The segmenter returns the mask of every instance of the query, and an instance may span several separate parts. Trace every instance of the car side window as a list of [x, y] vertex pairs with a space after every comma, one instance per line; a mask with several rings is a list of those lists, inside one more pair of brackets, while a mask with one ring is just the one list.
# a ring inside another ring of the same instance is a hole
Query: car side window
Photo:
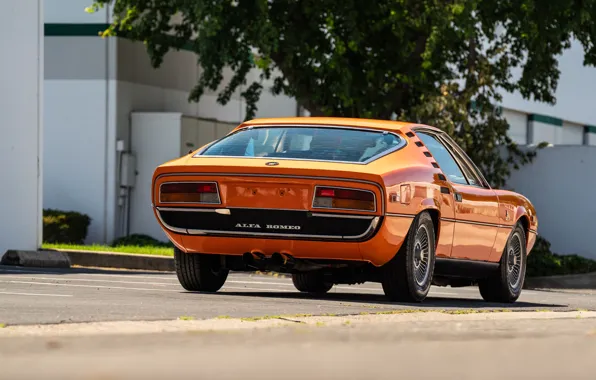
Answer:
[[467, 185], [468, 183], [462, 171], [451, 154], [441, 142], [431, 135], [421, 132], [417, 132], [418, 136], [426, 146], [450, 181], [454, 183]]
[[486, 181], [478, 168], [461, 147], [456, 144], [450, 137], [446, 135], [442, 135], [441, 137], [449, 147], [451, 152], [457, 155], [460, 163], [460, 167], [464, 168], [465, 173], [470, 184], [475, 186], [486, 187], [485, 182]]

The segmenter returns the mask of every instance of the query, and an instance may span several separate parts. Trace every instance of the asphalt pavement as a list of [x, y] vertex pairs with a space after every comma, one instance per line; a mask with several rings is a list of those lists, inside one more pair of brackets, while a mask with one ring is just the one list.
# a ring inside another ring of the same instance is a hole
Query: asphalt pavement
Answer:
[[[179, 284], [174, 274], [128, 271], [83, 269], [33, 269], [18, 267], [0, 267], [0, 379], [243, 379], [419, 379], [593, 379], [596, 372], [596, 291], [525, 291], [516, 304], [491, 304], [481, 300], [477, 288], [433, 288], [427, 301], [421, 304], [390, 303], [384, 298], [380, 285], [372, 283], [355, 286], [335, 286], [329, 294], [318, 298], [296, 292], [290, 279], [264, 275], [232, 274], [221, 292], [213, 294], [187, 292]], [[491, 312], [496, 309], [516, 312]]]
[[326, 314], [336, 315], [370, 313], [409, 309], [426, 309], [469, 310], [502, 309], [540, 311], [596, 310], [596, 292], [590, 290], [569, 292], [525, 290], [519, 300], [513, 304], [488, 303], [482, 300], [476, 287], [465, 288], [433, 287], [427, 300], [421, 304], [392, 303], [385, 300], [380, 284], [370, 283], [353, 286], [343, 285], [335, 286], [328, 295], [315, 297], [297, 292], [290, 279], [264, 275], [232, 273], [222, 290], [216, 294], [187, 292], [179, 284], [174, 273], [162, 273], [74, 268], [68, 269], [34, 269], [19, 267], [0, 266], [0, 323], [10, 325], [106, 321], [147, 321], [186, 318], [204, 319], [227, 316], [232, 317], [246, 317], [303, 314], [321, 315]]

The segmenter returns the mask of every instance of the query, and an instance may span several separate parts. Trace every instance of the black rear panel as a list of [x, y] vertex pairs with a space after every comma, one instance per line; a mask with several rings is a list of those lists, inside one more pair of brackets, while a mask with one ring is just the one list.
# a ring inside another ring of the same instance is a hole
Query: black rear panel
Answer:
[[289, 236], [295, 237], [314, 238], [319, 237], [328, 239], [332, 238], [342, 240], [362, 240], [370, 238], [374, 232], [373, 217], [360, 217], [356, 216], [336, 217], [305, 211], [262, 209], [230, 209], [230, 215], [221, 214], [214, 212], [200, 212], [168, 208], [159, 210], [162, 221], [169, 226], [181, 229], [186, 229], [190, 233], [242, 235], [250, 234], [281, 238]]

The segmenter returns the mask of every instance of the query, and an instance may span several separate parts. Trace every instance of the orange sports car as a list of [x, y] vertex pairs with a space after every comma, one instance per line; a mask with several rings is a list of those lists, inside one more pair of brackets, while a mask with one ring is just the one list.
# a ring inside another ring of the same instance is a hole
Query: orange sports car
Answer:
[[537, 221], [534, 207], [524, 196], [510, 191], [492, 189], [478, 168], [448, 135], [434, 127], [411, 123], [375, 120], [309, 117], [260, 119], [243, 123], [226, 136], [188, 155], [159, 166], [153, 176], [152, 203], [156, 218], [175, 246], [176, 272], [181, 285], [189, 291], [216, 292], [223, 286], [230, 271], [272, 271], [291, 274], [296, 290], [317, 294], [328, 292], [334, 284], [379, 282], [389, 298], [397, 301], [422, 302], [432, 286], [465, 286], [477, 284], [484, 300], [495, 302], [514, 302], [521, 293], [525, 276], [527, 256], [536, 241]]

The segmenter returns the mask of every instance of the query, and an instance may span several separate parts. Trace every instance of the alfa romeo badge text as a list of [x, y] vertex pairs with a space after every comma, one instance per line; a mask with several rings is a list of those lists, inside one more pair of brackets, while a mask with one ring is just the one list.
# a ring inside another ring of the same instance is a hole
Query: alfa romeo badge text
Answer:
[[[281, 230], [300, 230], [302, 226], [290, 225], [278, 225], [266, 224], [264, 229]], [[262, 228], [260, 224], [237, 223], [235, 227], [238, 228], [245, 228], [260, 229]]]

